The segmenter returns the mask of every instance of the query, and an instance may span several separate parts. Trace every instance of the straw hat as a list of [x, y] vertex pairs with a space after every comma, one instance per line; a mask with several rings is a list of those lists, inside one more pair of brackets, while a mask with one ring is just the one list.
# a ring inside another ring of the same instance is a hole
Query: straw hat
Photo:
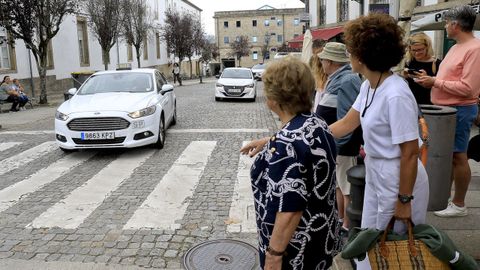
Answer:
[[324, 59], [329, 60], [336, 62], [345, 63], [350, 61], [348, 56], [347, 55], [346, 47], [344, 44], [336, 42], [329, 42], [324, 45], [323, 51], [318, 54], [317, 54], [320, 59]]

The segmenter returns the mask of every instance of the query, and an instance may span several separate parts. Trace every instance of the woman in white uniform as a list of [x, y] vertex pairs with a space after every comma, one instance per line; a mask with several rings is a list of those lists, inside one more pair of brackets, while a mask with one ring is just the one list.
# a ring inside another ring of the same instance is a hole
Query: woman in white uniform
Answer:
[[[361, 226], [365, 228], [385, 229], [393, 215], [401, 220], [411, 218], [414, 224], [425, 223], [429, 192], [427, 173], [418, 158], [419, 153], [418, 140], [419, 135], [418, 124], [418, 107], [414, 97], [410, 90], [406, 81], [401, 77], [389, 70], [402, 60], [405, 50], [403, 39], [404, 33], [392, 17], [384, 14], [371, 14], [349, 22], [344, 29], [346, 46], [349, 53], [353, 71], [362, 74], [366, 79], [354, 104], [345, 117], [330, 126], [335, 137], [339, 138], [351, 132], [361, 124], [363, 129], [364, 147], [366, 154], [366, 180], [364, 201]], [[371, 269], [368, 259], [357, 264], [357, 269]], [[394, 230], [402, 233], [406, 228], [402, 222], [396, 222]]]

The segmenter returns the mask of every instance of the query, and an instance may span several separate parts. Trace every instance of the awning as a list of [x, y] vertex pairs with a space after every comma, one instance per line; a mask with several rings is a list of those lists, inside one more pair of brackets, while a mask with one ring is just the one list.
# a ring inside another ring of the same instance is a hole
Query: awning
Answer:
[[[443, 15], [444, 11], [440, 11], [438, 12], [425, 15], [422, 19], [421, 19], [414, 21], [412, 21], [411, 26], [411, 31], [419, 31], [440, 30], [444, 30], [444, 27], [445, 23]], [[472, 5], [472, 6], [475, 10], [477, 12], [477, 16], [476, 21], [474, 26], [474, 30], [480, 30], [480, 23], [479, 6], [478, 4], [476, 5]]]
[[[339, 34], [343, 32], [343, 27], [342, 26], [338, 27], [321, 29], [317, 29], [311, 30], [312, 38], [312, 40], [316, 40], [321, 39], [326, 41]], [[301, 35], [296, 37], [288, 42], [288, 46], [291, 48], [302, 48], [303, 43], [304, 35]]]

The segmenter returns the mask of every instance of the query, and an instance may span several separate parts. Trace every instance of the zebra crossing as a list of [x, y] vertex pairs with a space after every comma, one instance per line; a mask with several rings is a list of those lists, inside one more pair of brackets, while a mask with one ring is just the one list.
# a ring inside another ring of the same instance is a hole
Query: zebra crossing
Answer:
[[[181, 227], [181, 221], [185, 214], [192, 197], [212, 154], [217, 146], [217, 141], [191, 141], [151, 192], [124, 225], [123, 230], [155, 229], [160, 230], [173, 230]], [[25, 228], [51, 228], [74, 229], [79, 228], [82, 224], [125, 181], [131, 178], [135, 171], [154, 155], [155, 150], [141, 148], [134, 151], [127, 151], [115, 159], [80, 186], [74, 189], [62, 199], [37, 216], [28, 224]], [[0, 190], [0, 214], [29, 196], [55, 181], [62, 181], [62, 177], [77, 167], [85, 163], [99, 152], [93, 151], [81, 151], [69, 154], [41, 169], [26, 178]], [[239, 154], [239, 159], [236, 177], [229, 214], [228, 232], [239, 233], [254, 233], [256, 229], [253, 204], [253, 197], [250, 185], [249, 170], [253, 159]], [[48, 141], [0, 161], [0, 177], [18, 168], [23, 164], [33, 161], [57, 149], [56, 142]], [[23, 143], [21, 142], [2, 142], [0, 146], [0, 153]]]

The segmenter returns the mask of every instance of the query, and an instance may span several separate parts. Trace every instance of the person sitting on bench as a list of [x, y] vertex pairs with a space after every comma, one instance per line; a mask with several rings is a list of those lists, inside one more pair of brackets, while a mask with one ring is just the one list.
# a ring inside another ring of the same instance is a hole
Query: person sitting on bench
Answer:
[[2, 83], [0, 85], [0, 100], [8, 102], [11, 102], [12, 104], [10, 111], [11, 111], [15, 112], [19, 110], [17, 107], [19, 103], [19, 94], [13, 89], [11, 84], [11, 80], [9, 76], [5, 76], [3, 79]]

